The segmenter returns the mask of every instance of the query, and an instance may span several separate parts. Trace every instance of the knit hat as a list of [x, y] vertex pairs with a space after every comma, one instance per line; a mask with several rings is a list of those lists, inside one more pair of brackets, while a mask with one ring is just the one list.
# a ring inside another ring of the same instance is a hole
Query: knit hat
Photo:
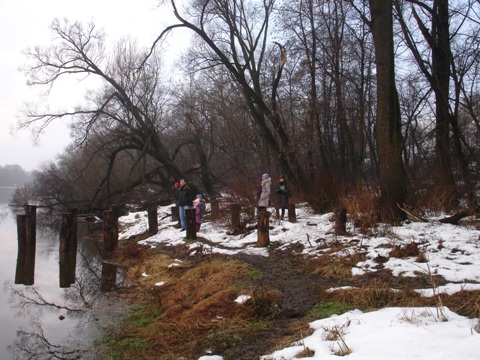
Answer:
[[175, 182], [175, 187], [179, 187], [180, 186], [179, 182]]
[[280, 177], [278, 178], [283, 179], [281, 178], [285, 179], [285, 176], [284, 175], [280, 175]]
[[268, 173], [264, 173], [262, 176], [263, 179], [268, 179], [269, 177]]
[[197, 194], [196, 197], [197, 198], [202, 198], [202, 195], [201, 194]]

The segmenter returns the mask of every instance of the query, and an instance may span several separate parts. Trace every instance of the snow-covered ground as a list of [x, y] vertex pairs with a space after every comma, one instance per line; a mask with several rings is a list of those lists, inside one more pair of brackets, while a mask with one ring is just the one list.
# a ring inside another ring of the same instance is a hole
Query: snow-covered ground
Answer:
[[[333, 234], [332, 214], [316, 214], [305, 204], [297, 204], [295, 223], [275, 220], [274, 214], [270, 220], [270, 242], [280, 249], [285, 248], [297, 243], [303, 245], [303, 255], [318, 256], [327, 251], [332, 253], [327, 244], [340, 241], [350, 245], [347, 249], [342, 249], [337, 255], [342, 256], [349, 252], [361, 252], [366, 254], [366, 260], [358, 263], [352, 270], [354, 276], [376, 270], [375, 257], [388, 256], [392, 245], [404, 245], [415, 241], [425, 254], [428, 262], [416, 262], [414, 258], [391, 258], [382, 265], [391, 270], [394, 276], [415, 276], [420, 273], [442, 276], [449, 282], [435, 291], [450, 294], [463, 290], [480, 290], [480, 230], [472, 227], [443, 224], [433, 219], [426, 223], [406, 222], [400, 226], [382, 226], [375, 236], [362, 235], [347, 223], [348, 236], [342, 237]], [[302, 355], [302, 359], [324, 359], [334, 355], [339, 350], [350, 350], [349, 359], [431, 359], [444, 360], [458, 358], [465, 360], [480, 359], [480, 335], [473, 328], [479, 324], [479, 319], [468, 319], [452, 312], [446, 308], [439, 314], [437, 308], [387, 308], [375, 312], [363, 313], [357, 310], [313, 322], [311, 326], [315, 331], [312, 335], [287, 348], [269, 355], [262, 356], [261, 360], [284, 360], [293, 359], [307, 348], [315, 353], [309, 357]], [[234, 254], [240, 252], [264, 256], [268, 256], [268, 248], [257, 247], [257, 231], [245, 235], [228, 235], [228, 224], [205, 221], [197, 235], [209, 243], [202, 242], [203, 250], [212, 253]], [[157, 234], [139, 243], [154, 247], [159, 243], [166, 245], [184, 244], [185, 233], [176, 228], [169, 215], [171, 206], [158, 207], [159, 230]], [[148, 217], [146, 212], [136, 212], [120, 218], [119, 222], [124, 229], [120, 234], [121, 240], [148, 230]], [[423, 296], [433, 296], [433, 289], [418, 289]], [[217, 360], [222, 358], [214, 354], [200, 358], [204, 360]], [[198, 243], [189, 241], [187, 245], [194, 249], [198, 248]], [[336, 338], [332, 339], [332, 333], [338, 333]]]

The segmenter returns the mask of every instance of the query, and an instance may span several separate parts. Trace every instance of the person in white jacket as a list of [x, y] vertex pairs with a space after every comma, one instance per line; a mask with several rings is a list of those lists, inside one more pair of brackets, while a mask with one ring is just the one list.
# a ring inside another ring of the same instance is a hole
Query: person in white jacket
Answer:
[[271, 180], [270, 176], [266, 173], [262, 175], [262, 179], [261, 184], [259, 191], [259, 197], [258, 206], [259, 210], [264, 210], [269, 206], [269, 202], [271, 186]]

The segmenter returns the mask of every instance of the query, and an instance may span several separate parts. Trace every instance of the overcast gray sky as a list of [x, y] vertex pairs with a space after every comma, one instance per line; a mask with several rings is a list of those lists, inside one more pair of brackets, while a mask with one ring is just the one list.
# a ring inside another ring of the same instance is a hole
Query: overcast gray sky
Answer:
[[[37, 169], [41, 164], [54, 159], [69, 143], [68, 132], [65, 126], [59, 123], [49, 127], [41, 138], [38, 146], [34, 146], [31, 134], [27, 129], [13, 136], [10, 131], [16, 124], [20, 109], [23, 103], [35, 99], [35, 93], [25, 85], [26, 79], [18, 69], [26, 60], [21, 51], [40, 45], [48, 45], [52, 37], [49, 27], [54, 18], [67, 18], [72, 22], [77, 21], [86, 22], [93, 21], [97, 27], [105, 30], [108, 43], [114, 42], [127, 35], [137, 39], [139, 45], [149, 46], [165, 26], [174, 22], [172, 12], [169, 7], [157, 8], [158, 0], [141, 0], [133, 2], [129, 0], [0, 0], [0, 155], [0, 166], [11, 164], [18, 164], [26, 170]], [[52, 97], [52, 101], [62, 101], [61, 95], [71, 99], [78, 95], [73, 87], [65, 89], [57, 89], [57, 95]], [[185, 37], [172, 43], [182, 48], [181, 42], [186, 42]]]

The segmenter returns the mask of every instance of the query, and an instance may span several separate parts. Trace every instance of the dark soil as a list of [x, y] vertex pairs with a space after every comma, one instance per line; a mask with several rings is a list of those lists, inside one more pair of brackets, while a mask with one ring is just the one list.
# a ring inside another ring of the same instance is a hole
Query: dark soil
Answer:
[[[228, 256], [216, 254], [209, 255], [201, 254], [188, 258], [189, 261], [200, 262], [211, 260], [215, 258], [234, 259], [250, 264], [251, 268], [263, 275], [255, 278], [249, 277], [248, 282], [251, 287], [277, 291], [281, 294], [277, 302], [277, 312], [273, 318], [268, 320], [268, 329], [257, 330], [247, 329], [236, 334], [241, 337], [241, 344], [235, 344], [229, 349], [221, 348], [229, 345], [227, 341], [223, 342], [217, 338], [214, 343], [205, 345], [200, 338], [197, 346], [198, 356], [205, 355], [202, 351], [207, 347], [215, 354], [223, 355], [225, 360], [258, 360], [259, 356], [271, 353], [275, 348], [275, 344], [280, 341], [283, 347], [294, 341], [298, 341], [301, 334], [305, 336], [312, 332], [304, 318], [313, 307], [322, 301], [322, 295], [327, 288], [340, 285], [338, 280], [327, 279], [311, 274], [308, 270], [308, 260], [296, 253], [294, 248], [288, 250], [277, 251], [272, 248], [268, 257], [252, 255], [242, 253]], [[181, 256], [184, 250], [180, 247], [170, 248], [156, 249], [167, 253], [177, 258]], [[344, 281], [341, 285], [348, 285]], [[224, 354], [226, 349], [228, 354]]]
[[253, 333], [246, 337], [243, 342], [241, 351], [235, 355], [235, 359], [242, 360], [258, 359], [259, 355], [266, 354], [270, 351], [275, 340], [299, 334], [292, 331], [313, 306], [320, 302], [322, 290], [327, 284], [319, 278], [302, 271], [302, 264], [296, 264], [294, 260], [286, 261], [285, 257], [272, 256], [268, 257], [245, 255], [234, 256], [244, 262], [251, 264], [253, 268], [259, 270], [266, 275], [254, 280], [252, 286], [259, 286], [280, 291], [282, 295], [279, 300], [278, 307], [279, 313], [272, 322], [271, 328], [266, 331]]

